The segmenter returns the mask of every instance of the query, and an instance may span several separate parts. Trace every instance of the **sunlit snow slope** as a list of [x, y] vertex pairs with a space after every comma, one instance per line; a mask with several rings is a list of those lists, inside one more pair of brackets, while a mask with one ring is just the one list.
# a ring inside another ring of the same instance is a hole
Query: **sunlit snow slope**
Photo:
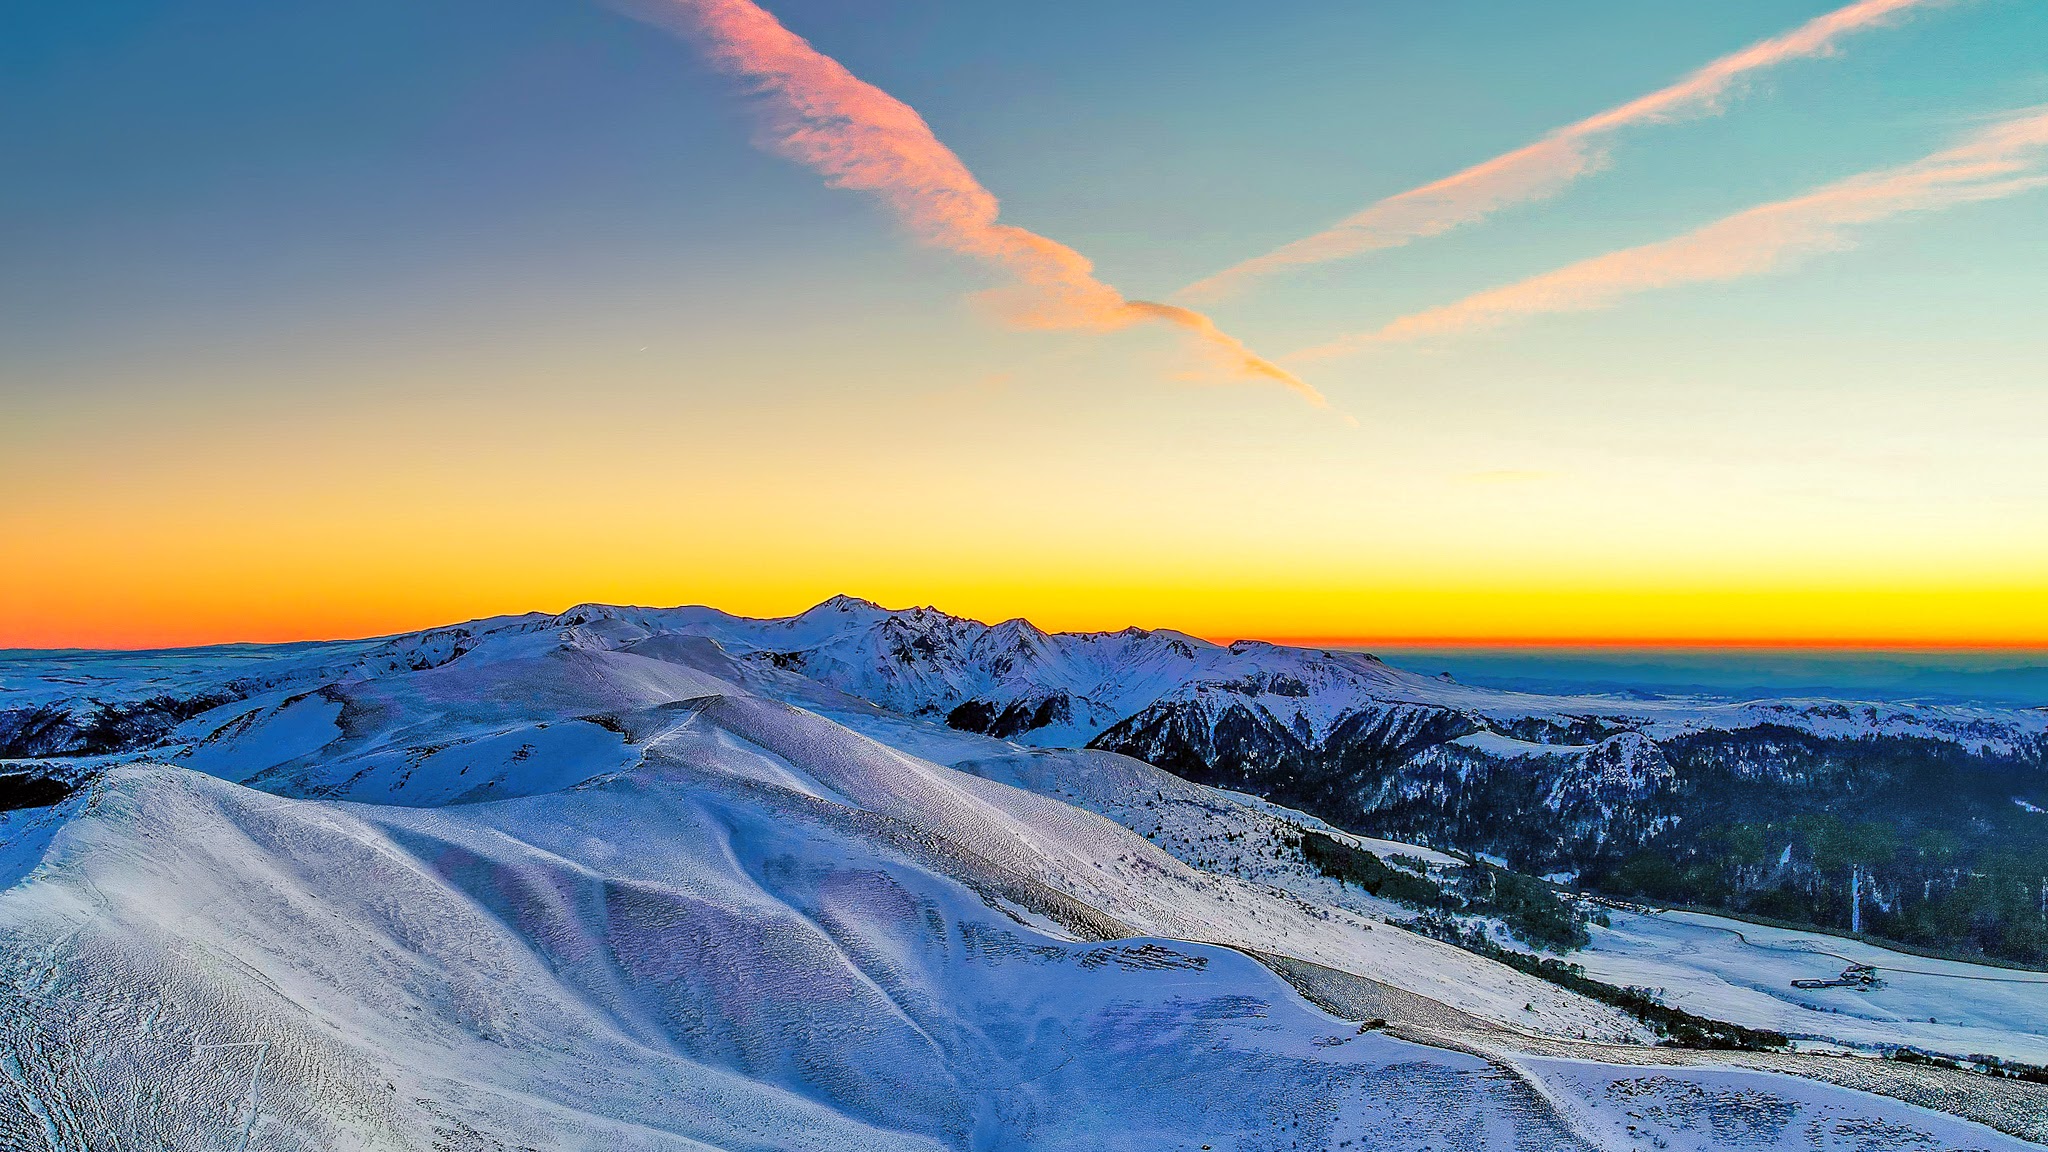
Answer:
[[[803, 638], [816, 621], [740, 622], [706, 610], [513, 618], [379, 642], [138, 658], [49, 657], [5, 681], [58, 740], [84, 745], [19, 766], [70, 774], [81, 786], [61, 803], [0, 813], [0, 1148], [25, 1149], [1380, 1148], [1793, 1147], [1843, 1149], [2018, 1147], [2031, 1097], [2003, 1095], [1985, 1108], [1915, 1083], [1875, 1096], [1763, 1070], [1669, 1060], [1653, 1069], [1584, 1057], [1608, 1050], [1661, 1060], [1632, 1021], [1612, 1010], [1328, 901], [1187, 863], [1089, 807], [1143, 765], [1104, 753], [1038, 753], [903, 718], [863, 693], [756, 655], [764, 628]], [[1385, 1007], [1397, 1036], [1311, 1006], [1274, 969]], [[1202, 788], [1236, 820], [1258, 808]], [[2005, 1132], [1894, 1099], [1945, 1106]]]

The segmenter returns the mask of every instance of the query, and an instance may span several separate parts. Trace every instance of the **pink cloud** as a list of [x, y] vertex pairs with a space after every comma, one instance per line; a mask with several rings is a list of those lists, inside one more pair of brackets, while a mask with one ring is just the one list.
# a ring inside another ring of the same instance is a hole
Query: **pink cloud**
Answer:
[[1495, 326], [1521, 316], [1601, 309], [1637, 293], [1689, 283], [1733, 280], [1777, 271], [1805, 255], [1853, 247], [1852, 228], [1900, 216], [2010, 196], [2048, 183], [2048, 109], [2035, 108], [1990, 124], [1955, 146], [1906, 165], [1854, 176], [1798, 197], [1755, 207], [1672, 239], [1610, 253], [1396, 320], [1375, 332], [1352, 336], [1297, 354], [1297, 359], [1321, 359], [1374, 345]]
[[1860, 0], [1812, 20], [1789, 33], [1759, 42], [1707, 64], [1674, 84], [1554, 131], [1537, 141], [1437, 181], [1379, 201], [1327, 229], [1230, 268], [1185, 288], [1180, 295], [1194, 300], [1215, 299], [1257, 278], [1297, 266], [1326, 262], [1399, 246], [1480, 220], [1507, 206], [1546, 198], [1606, 164], [1607, 154], [1600, 138], [1621, 128], [1705, 114], [1745, 75], [1793, 60], [1832, 54], [1840, 40], [1852, 33], [1893, 23], [1910, 11], [1950, 0]]
[[987, 295], [1007, 322], [1025, 328], [1112, 331], [1144, 322], [1163, 322], [1186, 332], [1215, 371], [1230, 379], [1280, 383], [1320, 406], [1325, 402], [1312, 386], [1248, 349], [1200, 313], [1176, 306], [1129, 299], [1096, 278], [1090, 260], [1070, 247], [999, 219], [1000, 202], [937, 137], [914, 109], [863, 80], [795, 34], [750, 0], [625, 0], [623, 11], [692, 38], [717, 68], [744, 81], [757, 96], [764, 118], [762, 145], [819, 172], [831, 186], [864, 192], [879, 198], [918, 242], [983, 260], [1007, 273], [1015, 283]]

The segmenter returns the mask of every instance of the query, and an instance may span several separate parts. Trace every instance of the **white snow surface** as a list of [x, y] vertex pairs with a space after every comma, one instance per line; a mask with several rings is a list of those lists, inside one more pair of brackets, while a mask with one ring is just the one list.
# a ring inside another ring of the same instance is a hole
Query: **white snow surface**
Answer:
[[[1906, 1045], [1930, 1052], [1962, 1056], [1984, 1054], [2035, 1064], [2048, 1064], [2048, 974], [1922, 957], [1818, 932], [1789, 930], [1688, 911], [1609, 911], [1611, 927], [1592, 926], [1592, 944], [1571, 956], [1592, 976], [1612, 984], [1651, 988], [1667, 1003], [1707, 1017], [1871, 1050]], [[1874, 989], [1794, 989], [1792, 980], [1835, 978], [1851, 963], [1877, 966], [1882, 983]]]
[[[786, 621], [748, 621], [708, 609], [581, 608], [373, 641], [111, 657], [14, 654], [0, 661], [4, 707], [130, 702], [216, 691], [237, 698], [182, 721], [150, 753], [86, 759], [88, 783], [57, 807], [0, 814], [0, 1148], [384, 1149], [1615, 1148], [1649, 1131], [1672, 1146], [1839, 1148], [2023, 1147], [2003, 1135], [1884, 1098], [1759, 1073], [1665, 1068], [1653, 1090], [1614, 1087], [1650, 1073], [1576, 1061], [1503, 1063], [1369, 1033], [1310, 1006], [1246, 952], [1275, 953], [1366, 977], [1526, 1035], [1639, 1043], [1645, 1033], [1616, 1011], [1385, 923], [1386, 907], [1259, 848], [1315, 820], [1106, 753], [1026, 747], [928, 723], [961, 700], [1074, 695], [1069, 720], [1028, 740], [1081, 742], [1089, 728], [1175, 692], [1252, 691], [1326, 727], [1353, 693], [1475, 692], [1394, 671], [1364, 656], [1206, 642], [1164, 631], [1051, 637], [1018, 620], [994, 627], [840, 598]], [[1986, 994], [1955, 1026], [1990, 1031], [2036, 1027]], [[1375, 851], [1441, 867], [1441, 853], [1352, 838]], [[896, 647], [921, 642], [960, 661], [898, 660]]]
[[1978, 1127], [1923, 1110], [1895, 1111], [1873, 1108], [1805, 1082], [1767, 1073], [1709, 1068], [1644, 1068], [1523, 1056], [1512, 1061], [1559, 1108], [1572, 1132], [1594, 1147], [1613, 1149], [1655, 1148], [1663, 1152], [1713, 1152], [1732, 1148], [1861, 1150], [1918, 1145], [1926, 1149], [1988, 1148]]
[[347, 684], [482, 656], [544, 655], [561, 636], [574, 636], [581, 645], [629, 651], [639, 647], [653, 660], [707, 641], [746, 668], [751, 683], [776, 695], [836, 692], [905, 716], [943, 717], [965, 702], [1032, 712], [1049, 703], [1048, 723], [1009, 734], [1017, 742], [1048, 747], [1081, 747], [1112, 725], [1162, 703], [1193, 701], [1213, 708], [1250, 704], [1290, 728], [1318, 737], [1360, 710], [1452, 709], [1482, 727], [1456, 743], [1491, 755], [1550, 759], [1588, 755], [1602, 746], [1562, 737], [1513, 738], [1500, 731], [1530, 720], [1562, 729], [1588, 723], [1664, 739], [1692, 731], [1777, 725], [1825, 736], [1897, 736], [1945, 739], [1997, 755], [2037, 749], [2048, 736], [2048, 709], [1836, 700], [1736, 700], [1682, 697], [1648, 700], [1597, 695], [1549, 696], [1474, 687], [1394, 668], [1365, 653], [1301, 648], [1249, 640], [1220, 645], [1168, 629], [1050, 634], [1019, 618], [990, 626], [927, 607], [894, 610], [842, 595], [795, 616], [758, 621], [707, 607], [650, 608], [587, 604], [560, 614], [502, 617], [383, 639], [279, 646], [240, 646], [157, 653], [0, 653], [0, 709], [82, 699], [112, 702], [236, 685], [273, 689], [277, 698], [333, 683]]
[[1490, 730], [1482, 730], [1453, 739], [1450, 743], [1503, 758], [1552, 757], [1576, 757], [1584, 754], [1592, 745], [1564, 744], [1545, 744], [1512, 738]]
[[[453, 807], [415, 808], [280, 798], [183, 770], [138, 766], [112, 771], [30, 837], [10, 836], [0, 914], [7, 964], [4, 1143], [19, 1148], [1078, 1148], [1613, 1147], [1583, 1134], [1615, 1109], [1609, 1084], [1624, 1073], [1568, 1061], [1532, 1077], [1471, 1057], [1364, 1033], [1306, 1006], [1266, 970], [1228, 948], [1140, 937], [1092, 944], [1022, 923], [891, 845], [837, 806], [728, 772], [710, 755], [697, 766], [652, 766], [557, 793]], [[1713, 1119], [1730, 1145], [1827, 1148], [2020, 1147], [2014, 1140], [1891, 1101], [1794, 1081], [1753, 1076], [1736, 1103], [1761, 1119]], [[1881, 1121], [1888, 1143], [1838, 1140], [1837, 1117]], [[1818, 1127], [1816, 1140], [1781, 1144], [1787, 1114]]]
[[1163, 701], [1208, 697], [1223, 701], [1252, 701], [1280, 721], [1319, 736], [1360, 707], [1422, 706], [1456, 709], [1494, 727], [1532, 718], [1555, 722], [1592, 721], [1662, 739], [1690, 731], [1776, 724], [1825, 736], [1887, 735], [1949, 739], [2002, 754], [2029, 747], [2048, 734], [2048, 710], [1957, 705], [1829, 700], [1740, 701], [1678, 696], [1650, 701], [1598, 695], [1550, 696], [1473, 687], [1392, 667], [1365, 653], [1304, 648], [1245, 639], [1224, 646], [1171, 630], [1126, 629], [1099, 633], [1047, 633], [1021, 618], [989, 626], [928, 607], [891, 610], [861, 599], [839, 595], [795, 617], [756, 621], [701, 607], [661, 609], [582, 605], [556, 618], [622, 638], [670, 633], [708, 636], [737, 657], [799, 669], [807, 678], [901, 714], [943, 716], [965, 701], [1027, 704], [1062, 695], [1071, 701], [1069, 718], [1017, 734], [1020, 742], [1049, 747], [1082, 746], [1110, 725]]

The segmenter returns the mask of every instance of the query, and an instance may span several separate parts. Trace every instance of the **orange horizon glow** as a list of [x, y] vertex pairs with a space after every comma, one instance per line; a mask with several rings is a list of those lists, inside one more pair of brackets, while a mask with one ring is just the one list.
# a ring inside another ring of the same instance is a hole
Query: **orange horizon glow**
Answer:
[[[1270, 627], [1253, 624], [1261, 606], [1291, 599], [1305, 604], [1325, 597], [1255, 595], [1204, 602], [1183, 590], [1161, 592], [1148, 599], [1185, 606], [1185, 611], [1142, 610], [1143, 590], [1117, 590], [1091, 604], [1060, 596], [992, 596], [964, 589], [953, 595], [865, 596], [897, 609], [923, 605], [990, 624], [1019, 615], [1052, 632], [1110, 632], [1130, 626], [1180, 631], [1221, 645], [1248, 639], [1307, 648], [1631, 649], [2048, 652], [2048, 613], [2037, 611], [2004, 636], [1952, 619], [1946, 630], [1786, 630], [1775, 635], [1758, 630], [1757, 621], [1796, 616], [1799, 605], [1858, 598], [1841, 590], [1803, 590], [1798, 593], [1606, 593], [1405, 589], [1335, 597], [1361, 606], [1381, 605], [1385, 615], [1431, 607], [1438, 619], [1402, 627], [1312, 631], [1275, 618]], [[613, 595], [458, 604], [456, 597], [411, 608], [357, 603], [173, 606], [153, 618], [82, 604], [66, 615], [29, 618], [0, 609], [0, 650], [154, 651], [226, 645], [284, 644], [381, 638], [503, 616], [559, 614], [580, 603], [612, 603], [656, 607], [702, 604], [758, 619], [796, 615], [827, 596], [783, 594], [674, 597], [630, 596], [615, 588]], [[1587, 599], [1628, 601], [1609, 630], [1498, 627], [1499, 610], [1520, 605], [1534, 624], [1586, 613], [1571, 603]], [[2018, 600], [2048, 605], [2048, 589], [2011, 589], [1975, 600], [1979, 622]], [[1944, 600], [1952, 610], [1967, 595], [1889, 592], [1871, 595], [1907, 612], [1922, 598]], [[1461, 602], [1495, 609], [1462, 613], [1492, 630], [1444, 627]], [[1681, 601], [1692, 606], [1696, 620], [1690, 631], [1671, 617]], [[1710, 631], [1714, 620], [1752, 622], [1748, 631]], [[1663, 628], [1626, 626], [1660, 619], [1643, 610], [1661, 604]]]
[[[138, 266], [109, 254], [93, 275], [115, 322], [103, 341], [58, 323], [0, 372], [10, 419], [0, 423], [0, 646], [137, 649], [379, 636], [584, 602], [714, 605], [747, 617], [788, 616], [837, 592], [1073, 632], [1142, 627], [1339, 646], [1814, 648], [2001, 650], [2048, 648], [2048, 559], [2038, 430], [2048, 418], [2033, 303], [2048, 284], [2023, 255], [2042, 217], [2005, 198], [2048, 185], [2048, 104], [2018, 114], [1985, 92], [1960, 141], [1874, 121], [1915, 163], [1857, 148], [1824, 168], [1864, 176], [1728, 189], [1746, 209], [1645, 247], [1633, 227], [1588, 231], [1597, 255], [1532, 280], [1468, 252], [1416, 284], [1330, 283], [1211, 318], [1115, 288], [1176, 283], [1207, 236], [1148, 194], [1103, 217], [1047, 157], [962, 128], [956, 154], [933, 128], [978, 112], [884, 69], [936, 119], [863, 79], [750, 0], [617, 0], [664, 29], [682, 32], [757, 120], [755, 145], [799, 165], [759, 161], [742, 133], [686, 135], [690, 158], [629, 219], [570, 208], [593, 188], [487, 185], [520, 209], [477, 237], [505, 245], [502, 264], [460, 244], [350, 272], [282, 261], [267, 243], [217, 265], [213, 248], [168, 247], [161, 258], [214, 289], [123, 312]], [[1621, 302], [1632, 310], [1488, 340], [1378, 342], [1369, 361], [1328, 367], [1338, 419], [1266, 387], [1192, 387], [1159, 371], [1160, 351], [1196, 358], [1206, 380], [1285, 385], [1316, 406], [1323, 397], [1244, 344], [1310, 340], [1381, 315], [1414, 336]], [[1860, 0], [1585, 129], [1688, 113], [1753, 67], [1826, 53], [1839, 36], [1938, 0]], [[1850, 245], [1861, 225], [1963, 207], [1925, 252], [1871, 245], [1814, 266], [1821, 288], [1782, 279], [1744, 299], [1632, 298], [1645, 288], [1740, 280]], [[730, 249], [667, 226], [753, 188], [776, 213], [812, 211], [787, 188], [836, 206], [855, 191], [882, 211], [817, 220], [752, 215]], [[622, 165], [658, 151], [679, 105], [664, 100], [616, 144]], [[655, 81], [698, 69], [690, 49], [626, 22], [650, 47]], [[1276, 191], [1229, 226], [1265, 234], [1294, 202]], [[1486, 169], [1472, 204], [1549, 188]], [[1441, 289], [1509, 283], [1423, 313]], [[1015, 196], [1015, 223], [977, 170]], [[308, 199], [294, 225], [325, 235]], [[954, 305], [979, 297], [1006, 325]], [[427, 204], [418, 236], [446, 231]], [[374, 211], [350, 227], [391, 232]]]

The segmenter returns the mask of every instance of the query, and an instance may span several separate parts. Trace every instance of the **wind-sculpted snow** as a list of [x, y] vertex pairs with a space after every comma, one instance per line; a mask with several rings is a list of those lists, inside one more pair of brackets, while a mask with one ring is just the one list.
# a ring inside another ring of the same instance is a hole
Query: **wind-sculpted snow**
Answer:
[[1565, 1035], [1624, 1038], [1638, 1033], [1632, 1020], [1531, 978], [1500, 970], [1484, 971], [1466, 953], [1339, 908], [1316, 907], [1269, 888], [1189, 867], [1122, 825], [1060, 801], [916, 759], [786, 706], [748, 699], [721, 699], [706, 707], [706, 717], [788, 762], [799, 763], [824, 787], [864, 809], [903, 820], [1106, 914], [1134, 931], [1286, 954], [1375, 977], [1486, 1017]]
[[[1307, 1007], [1265, 969], [1230, 949], [1150, 938], [1093, 943], [1026, 922], [869, 834], [838, 805], [743, 778], [679, 766], [641, 770], [556, 794], [433, 810], [282, 799], [177, 769], [120, 768], [43, 821], [40, 841], [8, 818], [10, 887], [0, 898], [7, 970], [0, 1143], [17, 1148], [979, 1148], [1338, 1147], [1579, 1148], [1590, 1117], [1611, 1115], [1611, 1074], [1575, 1065], [1539, 1077], [1369, 1033]], [[1764, 1124], [1716, 1127], [1757, 1145], [1786, 1131], [1785, 1116], [1816, 1118], [1815, 1148], [2011, 1147], [2009, 1139], [1890, 1102], [1757, 1076], [1740, 1097]], [[1852, 1144], [1826, 1126], [1851, 1113], [1889, 1133], [1889, 1142]]]
[[1244, 956], [1164, 940], [1091, 944], [1032, 931], [956, 885], [773, 796], [643, 774], [556, 796], [436, 811], [283, 801], [178, 771], [126, 769], [105, 780], [24, 884], [0, 900], [0, 929], [17, 959], [7, 1013], [16, 1112], [50, 1119], [56, 1147], [232, 1146], [246, 1132], [255, 1147], [423, 1147], [470, 1132], [538, 1147], [971, 1147], [1153, 1147], [1197, 1134], [1267, 1148], [1344, 1129], [1384, 1131], [1388, 1113], [1421, 1139], [1470, 1146], [1544, 1145], [1561, 1138], [1536, 1100], [1482, 1062], [1364, 1035], [1311, 1010]]
[[[1512, 1053], [1594, 1042], [1653, 1061], [1646, 1031], [1618, 1011], [1386, 922], [1393, 910], [1275, 849], [1303, 828], [1439, 866], [1442, 854], [1357, 838], [1271, 803], [1206, 787], [1107, 751], [1035, 750], [934, 722], [1002, 684], [1013, 701], [1069, 692], [1072, 719], [1148, 709], [1191, 741], [1264, 734], [1308, 745], [1493, 755], [1544, 735], [1404, 691], [1405, 676], [1368, 659], [1134, 631], [1075, 638], [836, 601], [786, 621], [746, 621], [707, 609], [579, 609], [558, 617], [516, 617], [374, 642], [126, 657], [21, 657], [0, 670], [11, 695], [101, 742], [17, 758], [80, 785], [66, 800], [0, 815], [0, 1147], [33, 1149], [992, 1148], [1606, 1148], [1648, 1142], [1826, 1148], [2015, 1147], [1999, 1134], [1887, 1099], [1780, 1077], [1669, 1070], [1652, 1105], [1600, 1065], [1523, 1066]], [[1650, 736], [1590, 731], [1587, 753], [1564, 755], [1560, 803], [1627, 804], [1657, 780]], [[1367, 989], [1400, 1038], [1313, 1007], [1288, 984], [1310, 970]], [[2025, 1133], [2023, 1121], [1935, 1096], [1943, 1106]], [[884, 681], [846, 671], [871, 658], [901, 665]]]

